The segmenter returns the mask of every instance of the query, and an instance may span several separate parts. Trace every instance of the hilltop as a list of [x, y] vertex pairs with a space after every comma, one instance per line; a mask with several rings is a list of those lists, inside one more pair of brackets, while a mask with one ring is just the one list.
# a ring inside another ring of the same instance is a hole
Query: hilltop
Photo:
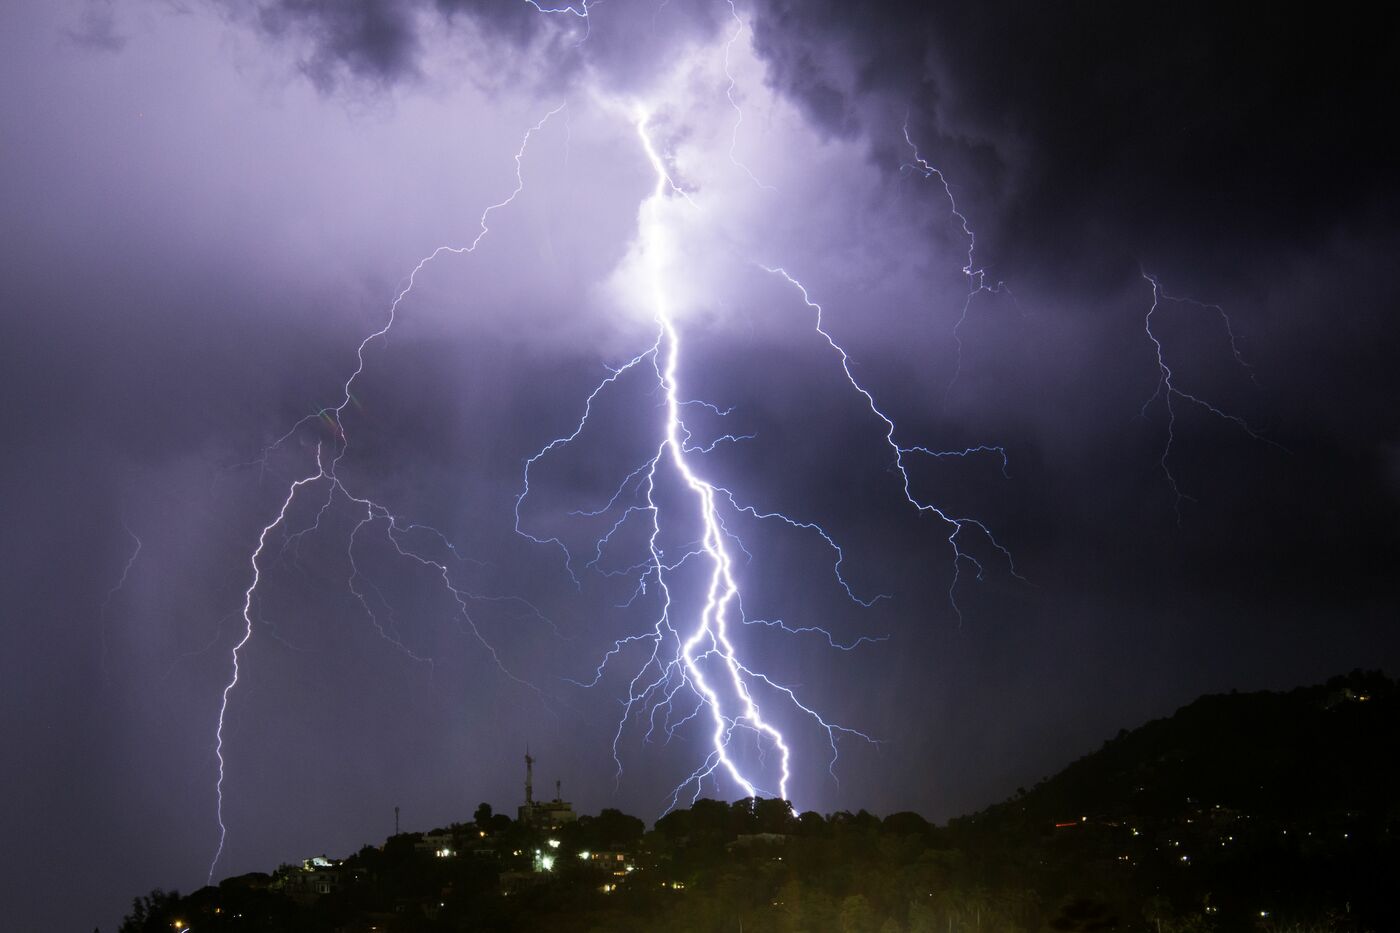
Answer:
[[1205, 695], [1166, 718], [1125, 731], [1030, 790], [947, 826], [951, 843], [975, 855], [987, 884], [1021, 884], [1094, 903], [1101, 914], [1121, 916], [1139, 903], [1173, 915], [1194, 909], [1222, 929], [1242, 929], [1300, 918], [1327, 919], [1340, 928], [1369, 924], [1378, 929], [1394, 929], [1399, 918], [1389, 892], [1400, 865], [1400, 800], [1394, 763], [1400, 760], [1400, 691], [1383, 674], [1355, 672], [1322, 685], [1286, 691]]
[[1322, 685], [1289, 691], [1205, 696], [1163, 719], [1121, 732], [1098, 750], [1006, 801], [938, 828], [916, 814], [794, 813], [780, 800], [701, 801], [657, 820], [654, 828], [615, 810], [555, 823], [504, 817], [483, 804], [471, 820], [426, 833], [401, 834], [342, 859], [319, 858], [221, 882], [184, 897], [157, 891], [137, 901], [121, 930], [478, 931], [705, 931], [889, 933], [980, 931], [1379, 931], [1400, 926], [1389, 885], [1400, 875], [1400, 818], [1392, 762], [1400, 759], [1400, 690], [1384, 674], [1355, 672]]

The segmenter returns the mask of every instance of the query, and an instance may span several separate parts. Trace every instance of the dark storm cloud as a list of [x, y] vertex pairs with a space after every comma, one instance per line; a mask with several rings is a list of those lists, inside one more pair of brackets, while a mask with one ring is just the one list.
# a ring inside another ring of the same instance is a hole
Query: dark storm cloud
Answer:
[[[831, 134], [865, 140], [876, 163], [893, 173], [911, 159], [900, 126], [905, 120], [924, 157], [943, 169], [977, 236], [977, 262], [1012, 285], [1028, 315], [1010, 323], [994, 304], [980, 303], [963, 333], [966, 354], [983, 377], [970, 410], [991, 433], [1006, 425], [1034, 457], [1056, 448], [1076, 464], [1058, 494], [1038, 497], [1036, 528], [1073, 527], [1098, 500], [1138, 511], [1162, 479], [1134, 471], [1124, 454], [1145, 457], [1165, 440], [1161, 406], [1133, 423], [1130, 410], [1151, 394], [1156, 367], [1142, 342], [1143, 268], [1161, 275], [1169, 293], [1222, 301], [1244, 333], [1242, 345], [1260, 381], [1252, 386], [1223, 351], [1226, 336], [1213, 310], [1170, 303], [1155, 320], [1178, 378], [1229, 410], [1246, 414], [1291, 451], [1260, 457], [1226, 424], [1189, 410], [1171, 462], [1209, 502], [1233, 504], [1210, 519], [1217, 534], [1146, 545], [1138, 520], [1103, 516], [1099, 534], [1124, 538], [1101, 558], [1117, 569], [1193, 554], [1177, 571], [1194, 584], [1229, 590], [1249, 578], [1266, 594], [1280, 567], [1320, 562], [1292, 584], [1325, 601], [1342, 579], [1369, 593], [1385, 575], [1375, 556], [1393, 546], [1397, 504], [1387, 465], [1397, 432], [1390, 361], [1397, 351], [1393, 221], [1398, 186], [1389, 151], [1377, 141], [1374, 117], [1387, 110], [1400, 70], [1394, 14], [1222, 8], [1217, 5], [856, 4], [780, 1], [755, 4], [755, 46], [770, 66], [769, 80]], [[1044, 508], [1054, 500], [1068, 507], [1051, 522]]]
[[[268, 0], [249, 6], [227, 0], [217, 0], [235, 20], [251, 22], [262, 34], [297, 51], [299, 67], [322, 92], [331, 92], [348, 84], [383, 88], [403, 82], [416, 82], [424, 76], [425, 39], [465, 20], [490, 35], [522, 49], [537, 32], [537, 14], [525, 2], [515, 4], [480, 0]], [[556, 43], [548, 60], [562, 73], [577, 66], [577, 57], [566, 41]]]
[[77, 23], [62, 30], [64, 36], [78, 46], [95, 51], [114, 53], [122, 51], [127, 46], [128, 38], [119, 31], [113, 6], [114, 0], [89, 0], [77, 15]]
[[[427, 48], [433, 41], [465, 25], [477, 31], [496, 56], [505, 45], [506, 55], [490, 67], [510, 72], [530, 86], [555, 87], [587, 67], [611, 88], [632, 86], [673, 60], [676, 44], [712, 34], [722, 14], [706, 5], [678, 4], [666, 13], [666, 30], [656, 29], [663, 10], [640, 5], [617, 4], [615, 22], [597, 32], [564, 4], [548, 14], [524, 0], [264, 0], [252, 9], [257, 27], [273, 39], [289, 40], [302, 49], [299, 66], [323, 92], [351, 83], [385, 86], [424, 78]], [[219, 0], [238, 19], [250, 14], [243, 5]], [[592, 10], [589, 16], [614, 20], [614, 8]], [[508, 55], [528, 55], [529, 68], [521, 68]], [[472, 80], [486, 80], [486, 75], [473, 73]]]
[[[1390, 12], [1373, 19], [1352, 10], [1321, 17], [1303, 11], [1191, 6], [847, 3], [805, 0], [755, 3], [751, 15], [757, 51], [771, 67], [770, 80], [831, 134], [864, 136], [877, 160], [893, 171], [909, 159], [899, 126], [907, 113], [912, 135], [927, 157], [946, 171], [976, 221], [982, 261], [994, 272], [1074, 277], [1081, 287], [1166, 254], [1174, 264], [1228, 251], [1247, 264], [1265, 242], [1280, 250], [1315, 247], [1344, 222], [1369, 227], [1384, 222], [1397, 191], [1388, 151], [1376, 141], [1375, 122], [1400, 78], [1400, 33]], [[523, 48], [547, 33], [547, 20], [581, 28], [582, 19], [563, 12], [544, 16], [527, 3], [474, 0], [272, 0], [257, 6], [257, 22], [268, 34], [304, 43], [303, 68], [325, 90], [348, 78], [383, 84], [421, 78], [425, 38], [466, 19], [492, 37]], [[585, 39], [562, 32], [548, 37], [549, 54], [534, 59], [537, 81], [557, 80], [586, 63], [621, 80], [636, 76], [639, 61], [664, 61], [677, 30], [661, 41], [650, 6], [608, 6], [591, 12], [609, 25]], [[685, 36], [711, 35], [723, 17], [687, 3]]]
[[879, 122], [909, 111], [911, 132], [934, 164], [949, 165], [954, 185], [981, 195], [984, 258], [1003, 268], [1052, 267], [1073, 257], [1075, 274], [1082, 272], [1087, 254], [1168, 251], [1196, 256], [1240, 245], [1315, 246], [1345, 219], [1368, 225], [1381, 221], [1397, 190], [1389, 153], [1377, 141], [1374, 118], [1385, 111], [1400, 71], [1395, 13], [1365, 14], [1358, 7], [1322, 15], [1303, 7], [1261, 10], [1207, 4], [854, 4], [802, 1], [757, 4], [756, 45], [773, 66], [772, 79], [833, 133], [868, 132], [892, 167], [908, 155], [890, 152], [903, 140]]
[[358, 0], [349, 3], [338, 0], [284, 0], [257, 7], [257, 23], [272, 37], [285, 37], [289, 33], [309, 33], [312, 50], [302, 64], [306, 73], [322, 89], [331, 89], [344, 71], [378, 82], [389, 82], [417, 76], [421, 47], [413, 21], [414, 12], [409, 5], [393, 0]]

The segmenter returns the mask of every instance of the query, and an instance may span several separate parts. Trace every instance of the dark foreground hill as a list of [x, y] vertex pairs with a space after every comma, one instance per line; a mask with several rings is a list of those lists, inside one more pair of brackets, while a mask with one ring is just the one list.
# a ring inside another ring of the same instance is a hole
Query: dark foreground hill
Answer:
[[474, 820], [426, 833], [401, 834], [343, 859], [316, 859], [222, 882], [185, 897], [156, 891], [136, 902], [122, 930], [475, 931], [703, 931], [887, 933], [1038, 933], [1042, 931], [1384, 931], [1400, 929], [1400, 810], [1394, 762], [1400, 759], [1400, 691], [1383, 675], [1358, 673], [1292, 692], [1205, 696], [1169, 717], [1120, 734], [1095, 752], [1008, 801], [936, 828], [915, 814], [793, 814], [783, 801], [749, 799], [730, 804], [707, 800], [661, 818], [648, 833], [641, 821], [612, 810], [557, 827], [527, 826], [479, 807]]
[[950, 842], [978, 858], [983, 880], [990, 885], [1029, 884], [1038, 890], [1097, 901], [1106, 913], [1122, 915], [1141, 904], [1148, 913], [1198, 911], [1220, 929], [1269, 928], [1304, 920], [1337, 928], [1400, 929], [1400, 911], [1394, 894], [1400, 875], [1400, 693], [1384, 675], [1357, 672], [1322, 685], [1289, 691], [1205, 696], [1166, 718], [1120, 734], [1101, 748], [1015, 798], [949, 824]]

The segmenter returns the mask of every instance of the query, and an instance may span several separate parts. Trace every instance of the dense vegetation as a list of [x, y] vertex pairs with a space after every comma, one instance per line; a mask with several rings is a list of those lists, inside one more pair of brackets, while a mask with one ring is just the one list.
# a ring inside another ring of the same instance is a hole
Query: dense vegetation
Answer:
[[1400, 691], [1383, 675], [1358, 673], [1294, 692], [1205, 696], [1168, 718], [1119, 735], [1098, 751], [1006, 802], [937, 828], [915, 814], [792, 813], [784, 801], [748, 799], [729, 804], [707, 799], [661, 818], [648, 833], [641, 821], [611, 809], [544, 834], [480, 807], [471, 821], [426, 834], [403, 834], [333, 863], [229, 879], [185, 897], [158, 891], [136, 901], [122, 931], [214, 930], [393, 931], [747, 931], [751, 933], [971, 933], [1061, 931], [1375, 931], [1400, 929], [1394, 884], [1400, 876], [1400, 809], [1392, 763], [1400, 759]]

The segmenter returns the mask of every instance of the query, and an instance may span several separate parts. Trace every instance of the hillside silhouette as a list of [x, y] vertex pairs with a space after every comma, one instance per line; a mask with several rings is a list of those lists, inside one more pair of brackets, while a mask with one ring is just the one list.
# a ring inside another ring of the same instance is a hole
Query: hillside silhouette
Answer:
[[272, 871], [231, 878], [183, 897], [158, 890], [137, 899], [122, 933], [178, 930], [419, 931], [747, 931], [751, 933], [921, 933], [1081, 931], [1298, 931], [1380, 931], [1400, 929], [1395, 884], [1400, 877], [1400, 818], [1393, 762], [1400, 760], [1400, 690], [1384, 674], [1359, 672], [1293, 691], [1206, 695], [1170, 716], [1121, 733], [1057, 774], [987, 809], [936, 827], [916, 814], [794, 813], [784, 801], [752, 798], [729, 803], [705, 799], [660, 818], [653, 827], [615, 810], [548, 824], [496, 814], [484, 803], [469, 821], [423, 833], [403, 833], [344, 858], [316, 857]]

